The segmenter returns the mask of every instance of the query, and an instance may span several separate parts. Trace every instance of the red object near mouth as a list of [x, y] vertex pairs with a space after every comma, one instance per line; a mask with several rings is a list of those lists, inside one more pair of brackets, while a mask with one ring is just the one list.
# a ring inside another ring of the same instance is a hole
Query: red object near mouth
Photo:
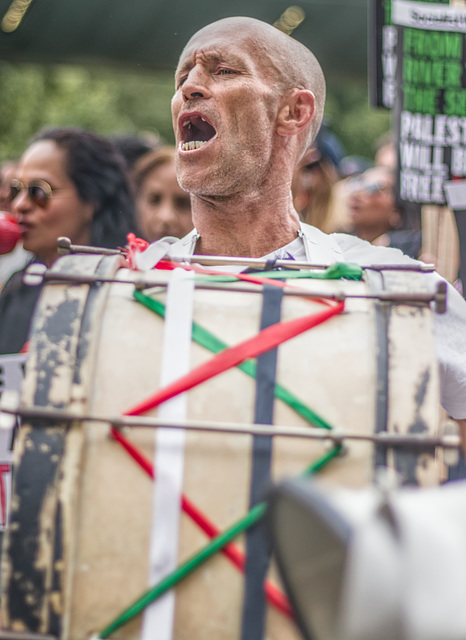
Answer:
[[0, 212], [0, 255], [4, 255], [13, 251], [21, 237], [21, 232], [20, 227], [15, 216], [7, 212]]

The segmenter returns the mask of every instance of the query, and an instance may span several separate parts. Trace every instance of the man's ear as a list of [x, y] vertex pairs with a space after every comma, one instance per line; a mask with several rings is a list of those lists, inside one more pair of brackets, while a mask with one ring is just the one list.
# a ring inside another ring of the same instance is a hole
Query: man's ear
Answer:
[[315, 97], [311, 91], [297, 88], [290, 91], [277, 117], [277, 126], [276, 130], [279, 135], [286, 136], [296, 135], [305, 129], [310, 123], [316, 114]]

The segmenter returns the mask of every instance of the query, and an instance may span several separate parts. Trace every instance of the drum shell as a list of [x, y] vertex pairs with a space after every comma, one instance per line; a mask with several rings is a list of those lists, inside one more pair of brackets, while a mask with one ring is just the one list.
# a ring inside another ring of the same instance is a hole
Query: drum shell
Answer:
[[[56, 483], [56, 501], [63, 509], [63, 550], [57, 608], [63, 637], [79, 640], [100, 629], [147, 588], [149, 546], [153, 492], [152, 483], [109, 435], [108, 425], [79, 421], [66, 430], [64, 451]], [[277, 380], [342, 431], [373, 434], [379, 393], [386, 393], [388, 400], [387, 427], [405, 433], [421, 418], [429, 433], [435, 433], [438, 413], [438, 377], [433, 344], [432, 315], [428, 307], [399, 305], [390, 308], [391, 320], [387, 335], [389, 388], [380, 390], [376, 304], [370, 299], [348, 299], [344, 313], [279, 347]], [[119, 415], [158, 389], [164, 325], [161, 319], [133, 299], [134, 285], [121, 282], [132, 274], [120, 268], [115, 275], [120, 282], [102, 285], [97, 302], [91, 310], [82, 302], [77, 350], [82, 356], [61, 363], [49, 381], [46, 397], [53, 406], [106, 416]], [[247, 435], [189, 432], [186, 439], [184, 493], [223, 530], [248, 511], [252, 437]], [[220, 554], [181, 583], [176, 590], [175, 638], [212, 637], [228, 640], [239, 637], [243, 594], [243, 576]], [[200, 290], [195, 293], [194, 320], [231, 345], [258, 333], [262, 299], [261, 294]], [[188, 417], [192, 419], [252, 423], [254, 416], [255, 382], [239, 370], [230, 370], [188, 392]], [[39, 365], [49, 317], [64, 300], [86, 297], [85, 285], [50, 285], [45, 288], [38, 311], [23, 395], [24, 404], [35, 405], [41, 377]], [[346, 455], [332, 462], [320, 475], [325, 482], [359, 487], [374, 480], [374, 446], [367, 442], [350, 443]], [[326, 443], [280, 437], [274, 440], [272, 469], [274, 480], [299, 473], [328, 449]], [[206, 536], [183, 514], [181, 521], [179, 558], [181, 562], [205, 544]], [[286, 295], [282, 305], [283, 321], [322, 309], [322, 303]], [[314, 282], [305, 285], [315, 292], [346, 291], [354, 295], [370, 293], [367, 282]], [[292, 622], [270, 608], [267, 638], [297, 637]], [[416, 477], [422, 485], [436, 483], [439, 476], [439, 464], [425, 454], [416, 463]], [[154, 456], [155, 438], [153, 430], [137, 428], [126, 434], [151, 461]], [[276, 425], [305, 425], [304, 421], [281, 402], [275, 401]], [[39, 516], [44, 532], [57, 525], [46, 515], [54, 509], [44, 499]], [[194, 366], [212, 357], [205, 349], [193, 343], [190, 362]], [[119, 630], [119, 638], [139, 637], [139, 619]], [[18, 443], [19, 465], [33, 432], [26, 426]], [[415, 392], [428, 369], [428, 383], [420, 404]], [[80, 271], [92, 270], [86, 257], [74, 258]], [[11, 575], [7, 548], [4, 564]], [[12, 627], [7, 598], [4, 609]], [[45, 617], [40, 630], [48, 631]], [[395, 371], [398, 384], [391, 382]]]

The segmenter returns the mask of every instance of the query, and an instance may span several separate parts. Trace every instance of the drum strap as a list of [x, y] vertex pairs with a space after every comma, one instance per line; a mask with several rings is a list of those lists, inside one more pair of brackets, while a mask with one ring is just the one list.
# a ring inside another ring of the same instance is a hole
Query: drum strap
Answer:
[[[270, 553], [263, 523], [259, 522], [247, 532], [246, 541], [245, 592], [242, 622], [241, 640], [260, 640], [264, 639], [265, 607], [266, 603], [264, 585], [270, 557]], [[273, 416], [277, 360], [277, 347], [258, 356], [257, 363], [255, 413], [254, 422], [258, 424], [273, 424]], [[272, 453], [272, 438], [268, 436], [254, 436], [250, 488], [250, 508], [263, 501], [265, 492], [269, 485]], [[283, 297], [283, 290], [266, 284], [264, 288], [260, 330], [281, 322], [281, 305]]]
[[[155, 584], [176, 568], [178, 552], [178, 537], [184, 464], [184, 450], [185, 432], [181, 430], [161, 429], [156, 434], [155, 466], [158, 470], [157, 481], [154, 487], [153, 520], [150, 560], [150, 583]], [[178, 268], [174, 273], [167, 292], [167, 311], [165, 323], [163, 350], [161, 366], [161, 386], [166, 385], [189, 371], [194, 287], [194, 274]], [[156, 637], [160, 640], [171, 640], [173, 633], [175, 594], [171, 592], [147, 609], [144, 616], [142, 640], [149, 640]], [[186, 394], [181, 394], [160, 405], [157, 416], [171, 420], [186, 420], [187, 404]]]

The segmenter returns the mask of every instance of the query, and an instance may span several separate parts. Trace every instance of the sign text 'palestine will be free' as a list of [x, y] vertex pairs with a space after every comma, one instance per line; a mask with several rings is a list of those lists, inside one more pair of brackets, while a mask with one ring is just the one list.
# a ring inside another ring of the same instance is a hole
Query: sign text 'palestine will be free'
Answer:
[[445, 204], [444, 181], [466, 176], [466, 83], [465, 58], [466, 9], [445, 5], [393, 0], [392, 7], [393, 22], [403, 28], [399, 30], [398, 86], [400, 92], [394, 106], [399, 152], [399, 192], [401, 200], [408, 202]]

